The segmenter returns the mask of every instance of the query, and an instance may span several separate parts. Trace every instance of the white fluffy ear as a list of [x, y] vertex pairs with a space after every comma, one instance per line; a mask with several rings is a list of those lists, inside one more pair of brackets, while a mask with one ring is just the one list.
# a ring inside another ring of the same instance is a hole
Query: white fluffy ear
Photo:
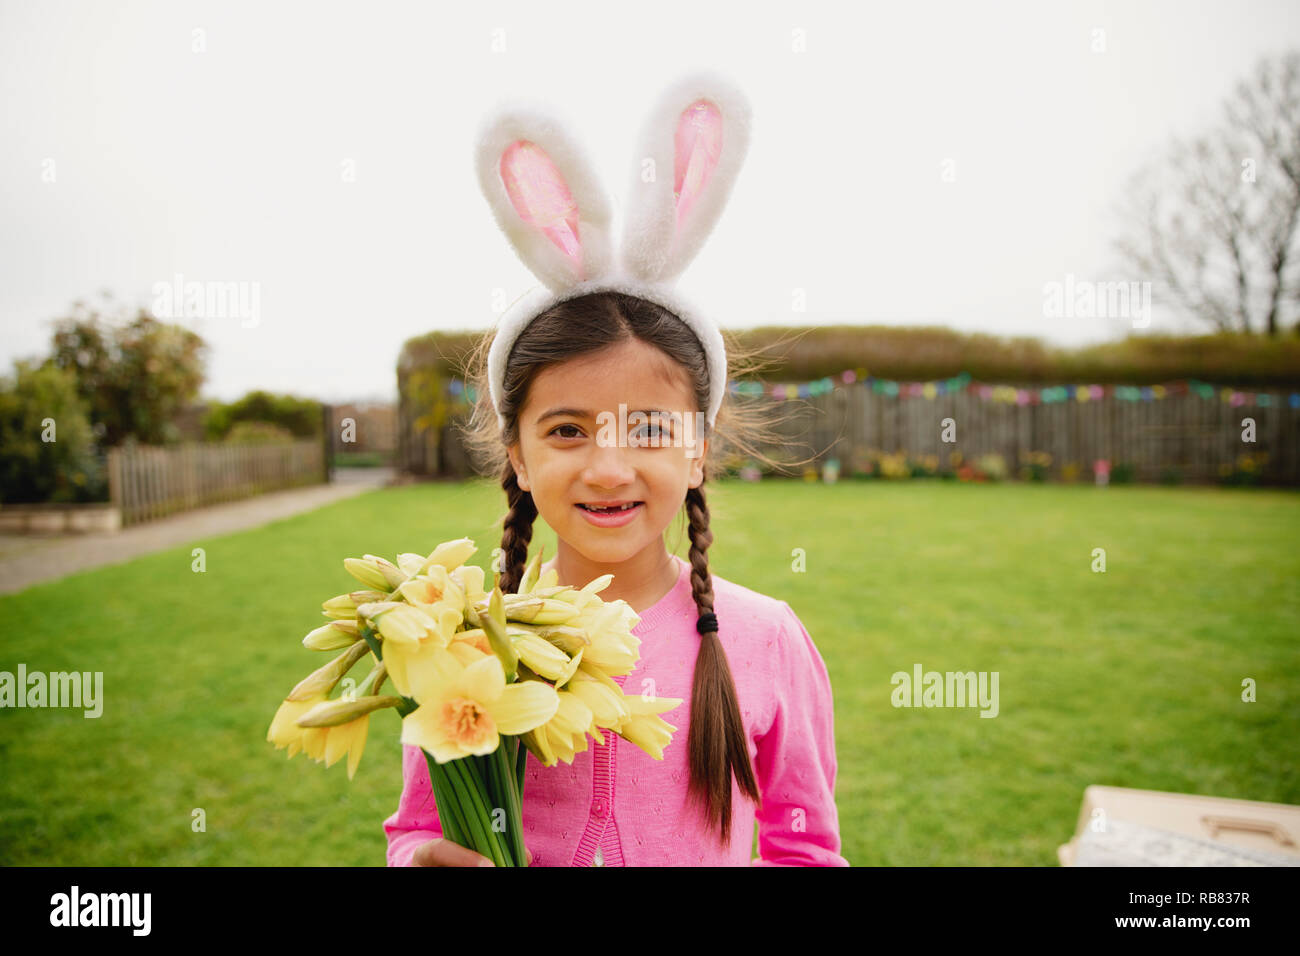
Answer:
[[691, 262], [721, 214], [748, 149], [752, 118], [749, 100], [737, 85], [713, 71], [702, 71], [680, 78], [663, 92], [643, 128], [636, 156], [620, 251], [623, 268], [630, 274], [650, 283], [672, 280]]
[[577, 283], [606, 276], [611, 269], [610, 207], [586, 157], [561, 120], [545, 108], [527, 101], [512, 100], [491, 111], [479, 129], [475, 162], [480, 185], [498, 224], [525, 265], [550, 289], [559, 293]]

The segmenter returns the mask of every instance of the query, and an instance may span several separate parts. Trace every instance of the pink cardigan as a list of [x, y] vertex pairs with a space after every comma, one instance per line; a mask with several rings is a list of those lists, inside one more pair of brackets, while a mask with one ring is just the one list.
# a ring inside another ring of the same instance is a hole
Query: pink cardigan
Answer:
[[[787, 602], [762, 595], [713, 574], [714, 603], [722, 641], [732, 670], [763, 805], [761, 811], [732, 783], [732, 842], [726, 849], [703, 826], [697, 811], [685, 804], [688, 777], [687, 738], [694, 659], [699, 640], [687, 561], [673, 555], [680, 568], [675, 588], [641, 614], [633, 633], [642, 639], [639, 662], [631, 674], [614, 678], [628, 692], [682, 698], [684, 703], [661, 716], [677, 728], [661, 762], [609, 731], [605, 746], [588, 737], [588, 750], [576, 754], [573, 764], [541, 765], [531, 753], [527, 757], [522, 817], [533, 866], [729, 866], [762, 865], [849, 866], [842, 855], [834, 793], [836, 770], [832, 691], [826, 667], [810, 636]], [[423, 753], [410, 745], [403, 747], [404, 786], [396, 812], [384, 822], [389, 866], [408, 866], [417, 846], [442, 834]], [[758, 821], [759, 857], [752, 859], [754, 822]]]

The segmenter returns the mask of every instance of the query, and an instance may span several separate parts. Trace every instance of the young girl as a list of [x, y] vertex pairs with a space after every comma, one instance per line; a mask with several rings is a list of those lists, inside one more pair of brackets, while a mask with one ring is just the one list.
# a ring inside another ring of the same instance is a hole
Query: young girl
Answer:
[[[499, 221], [523, 258], [549, 287], [514, 304], [470, 370], [480, 389], [469, 440], [500, 476], [509, 507], [501, 541], [499, 587], [517, 590], [538, 515], [557, 533], [558, 553], [542, 570], [555, 569], [559, 583], [580, 586], [604, 574], [614, 574], [601, 599], [626, 601], [639, 616], [640, 659], [631, 674], [614, 678], [626, 693], [683, 699], [663, 716], [677, 730], [659, 759], [608, 731], [568, 763], [546, 766], [528, 753], [522, 815], [530, 866], [843, 865], [834, 792], [836, 769], [831, 685], [820, 653], [789, 604], [710, 573], [707, 552], [713, 538], [704, 487], [719, 449], [715, 422], [723, 409], [729, 362], [719, 330], [667, 288], [716, 220], [746, 147], [749, 115], [743, 95], [715, 74], [688, 76], [667, 91], [647, 128], [641, 155], [676, 173], [634, 187], [620, 269], [611, 269], [599, 191], [561, 124], [530, 109], [499, 114], [480, 139], [479, 176]], [[424, 756], [410, 745], [404, 747], [404, 787], [397, 810], [385, 823], [389, 865], [491, 865], [486, 859], [443, 838]], [[689, 561], [667, 549], [664, 532], [684, 508], [689, 528]], [[738, 447], [749, 448], [743, 429], [721, 432]], [[746, 422], [742, 412], [727, 407], [724, 421]], [[632, 421], [613, 436], [611, 424]]]

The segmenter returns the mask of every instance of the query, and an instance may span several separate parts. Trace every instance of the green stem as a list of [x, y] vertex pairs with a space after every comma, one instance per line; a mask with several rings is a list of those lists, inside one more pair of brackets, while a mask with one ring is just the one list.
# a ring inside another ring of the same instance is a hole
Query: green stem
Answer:
[[506, 838], [495, 828], [496, 810], [503, 809], [506, 819], [506, 829], [510, 828], [508, 799], [503, 800], [502, 783], [497, 773], [493, 755], [477, 756], [471, 758], [475, 763], [479, 773], [486, 785], [484, 792], [487, 803], [491, 803], [488, 819], [494, 836], [502, 846], [503, 851], [508, 851], [509, 845]]
[[482, 838], [481, 827], [477, 826], [478, 813], [466, 794], [457, 766], [458, 761], [450, 761], [440, 767], [445, 777], [447, 790], [460, 813], [460, 821], [462, 825], [463, 845], [482, 854], [481, 844]]
[[490, 767], [487, 763], [487, 757], [476, 755], [462, 763], [462, 768], [473, 785], [473, 791], [478, 800], [485, 831], [494, 844], [494, 848], [499, 857], [498, 865], [510, 865], [506, 846], [502, 837], [491, 825], [492, 813], [500, 803], [499, 790], [490, 772]]
[[506, 862], [499, 842], [489, 826], [485, 826], [488, 813], [483, 801], [482, 782], [468, 760], [462, 758], [447, 762], [448, 773], [455, 783], [458, 794], [463, 799], [471, 838], [474, 842], [472, 849], [491, 859], [497, 866], [505, 866]]
[[446, 775], [445, 767], [439, 764], [427, 751], [423, 751], [428, 764], [431, 784], [437, 805], [444, 834], [447, 838], [460, 845], [467, 846], [466, 826], [464, 822], [464, 811], [457, 801], [455, 793]]
[[525, 789], [525, 775], [527, 756], [528, 752], [527, 748], [519, 737], [514, 737], [515, 755], [515, 771], [517, 779], [517, 791], [521, 804]]
[[522, 867], [528, 865], [522, 830], [521, 800], [517, 788], [517, 784], [513, 766], [512, 750], [507, 750], [504, 745], [491, 755], [496, 764], [498, 777], [508, 800], [507, 813], [510, 842], [515, 860], [515, 866]]

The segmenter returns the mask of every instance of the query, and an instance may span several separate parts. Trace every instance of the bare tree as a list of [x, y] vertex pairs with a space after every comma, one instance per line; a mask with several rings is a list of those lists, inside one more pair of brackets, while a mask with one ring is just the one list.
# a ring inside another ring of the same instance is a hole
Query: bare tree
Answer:
[[1223, 121], [1189, 141], [1175, 139], [1164, 158], [1139, 170], [1129, 182], [1121, 215], [1128, 221], [1127, 232], [1115, 245], [1131, 266], [1161, 285], [1171, 301], [1189, 315], [1225, 331], [1250, 332], [1261, 329], [1274, 336], [1300, 312], [1300, 51], [1260, 61], [1251, 77], [1240, 82], [1223, 106]]

